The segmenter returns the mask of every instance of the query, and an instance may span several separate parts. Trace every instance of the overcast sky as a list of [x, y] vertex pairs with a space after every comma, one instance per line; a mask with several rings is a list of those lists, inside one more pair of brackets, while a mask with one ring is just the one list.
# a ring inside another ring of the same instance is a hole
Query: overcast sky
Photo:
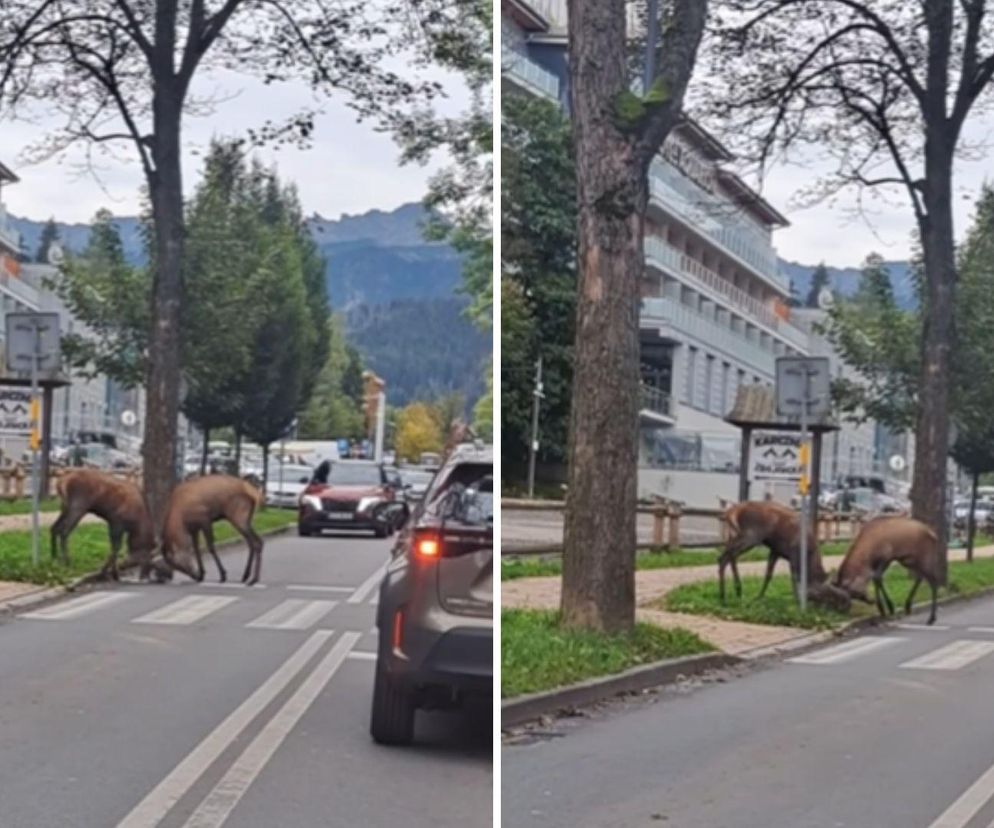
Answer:
[[[354, 113], [341, 102], [325, 100], [311, 149], [262, 149], [257, 153], [264, 161], [277, 163], [281, 178], [297, 183], [305, 211], [337, 219], [342, 213], [357, 214], [376, 208], [388, 210], [410, 201], [418, 201], [425, 195], [428, 176], [447, 160], [442, 156], [426, 167], [398, 164], [398, 147], [389, 135], [376, 132], [371, 123], [356, 124]], [[63, 222], [87, 222], [101, 206], [120, 216], [137, 213], [143, 176], [132, 146], [121, 142], [114, 158], [100, 159], [99, 180], [80, 172], [81, 151], [72, 152], [65, 158], [26, 166], [20, 151], [44, 135], [45, 125], [3, 121], [0, 160], [17, 173], [22, 181], [4, 189], [4, 200], [10, 213], [23, 217], [46, 220], [50, 215]], [[315, 106], [316, 100], [304, 83], [267, 86], [245, 76], [228, 73], [201, 79], [196, 91], [214, 93], [224, 101], [207, 117], [187, 117], [184, 122], [184, 188], [189, 195], [199, 175], [203, 150], [213, 136], [237, 137], [269, 120], [278, 122], [293, 112]], [[438, 105], [443, 112], [462, 111], [469, 103], [469, 95], [458, 76], [438, 73], [432, 76], [443, 83], [449, 97]]]

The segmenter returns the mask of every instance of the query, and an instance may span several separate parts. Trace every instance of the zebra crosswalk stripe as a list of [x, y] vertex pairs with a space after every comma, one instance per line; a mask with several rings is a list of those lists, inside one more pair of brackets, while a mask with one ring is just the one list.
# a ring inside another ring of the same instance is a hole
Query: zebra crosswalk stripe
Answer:
[[244, 626], [251, 628], [292, 630], [301, 630], [310, 628], [324, 617], [337, 603], [336, 601], [322, 600], [288, 599]]
[[227, 596], [191, 595], [177, 600], [173, 602], [132, 620], [132, 623], [141, 623], [171, 625], [190, 625], [240, 599]]
[[120, 591], [98, 591], [48, 607], [20, 615], [21, 618], [44, 620], [64, 620], [73, 619], [105, 607], [133, 597], [139, 593]]
[[835, 664], [850, 660], [874, 651], [905, 640], [901, 637], [879, 636], [852, 640], [788, 660], [791, 663], [815, 665], [824, 665]]
[[908, 669], [944, 670], [958, 670], [994, 652], [994, 642], [979, 640], [956, 640], [900, 665], [900, 667]]

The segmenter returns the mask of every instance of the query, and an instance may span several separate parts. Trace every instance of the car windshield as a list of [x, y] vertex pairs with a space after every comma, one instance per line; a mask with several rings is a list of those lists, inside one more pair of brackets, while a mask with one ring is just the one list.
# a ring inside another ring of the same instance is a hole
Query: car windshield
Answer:
[[358, 486], [379, 486], [382, 482], [380, 469], [374, 465], [355, 465], [338, 463], [332, 465], [327, 482], [331, 485]]

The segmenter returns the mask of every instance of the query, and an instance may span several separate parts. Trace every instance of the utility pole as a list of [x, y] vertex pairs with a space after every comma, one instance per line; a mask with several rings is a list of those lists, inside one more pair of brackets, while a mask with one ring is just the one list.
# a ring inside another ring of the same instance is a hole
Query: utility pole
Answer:
[[647, 94], [653, 82], [655, 75], [655, 49], [658, 36], [658, 0], [648, 0], [647, 19], [647, 30], [645, 64], [645, 75], [643, 85], [643, 95]]
[[528, 498], [534, 497], [534, 490], [536, 457], [539, 446], [538, 436], [540, 407], [540, 401], [544, 397], [542, 381], [542, 357], [539, 355], [536, 366], [535, 386], [533, 392], [533, 401], [532, 418], [531, 439], [529, 449]]

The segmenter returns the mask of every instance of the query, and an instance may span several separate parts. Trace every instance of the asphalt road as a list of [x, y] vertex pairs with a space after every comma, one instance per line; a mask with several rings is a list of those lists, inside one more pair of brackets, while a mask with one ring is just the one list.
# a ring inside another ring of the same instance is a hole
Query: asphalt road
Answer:
[[[558, 511], [517, 510], [504, 506], [501, 512], [501, 547], [503, 552], [525, 551], [539, 547], [558, 546], [562, 544], [563, 532], [563, 513]], [[691, 516], [680, 519], [681, 541], [686, 544], [719, 542], [718, 522], [712, 518]], [[652, 543], [654, 519], [650, 514], [639, 514], [637, 526], [637, 538], [639, 544], [647, 545]]]
[[942, 609], [935, 628], [890, 626], [719, 682], [672, 690], [634, 702], [612, 704], [585, 717], [563, 720], [532, 734], [507, 739], [502, 751], [503, 821], [514, 828], [665, 826], [675, 828], [990, 828], [994, 825], [994, 598]]
[[[217, 586], [214, 564], [207, 558], [208, 582], [199, 586], [180, 576], [170, 585], [127, 583], [66, 599], [0, 623], [0, 825], [4, 828], [219, 828], [316, 828], [344, 826], [485, 826], [491, 824], [492, 746], [490, 710], [418, 715], [416, 746], [402, 749], [380, 747], [370, 742], [368, 727], [376, 634], [373, 628], [379, 571], [388, 556], [388, 542], [363, 538], [280, 538], [265, 542], [262, 587]], [[240, 578], [246, 552], [238, 547], [222, 554], [230, 574]]]

